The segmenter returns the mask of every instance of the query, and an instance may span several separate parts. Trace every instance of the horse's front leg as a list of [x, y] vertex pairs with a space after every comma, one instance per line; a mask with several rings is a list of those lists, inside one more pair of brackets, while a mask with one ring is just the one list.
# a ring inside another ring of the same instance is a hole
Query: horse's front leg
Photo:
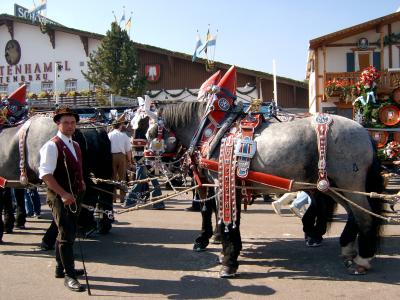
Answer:
[[[212, 222], [213, 206], [215, 206], [215, 200], [211, 199], [202, 203], [201, 213], [202, 219], [202, 226], [200, 234], [196, 239], [193, 248], [194, 251], [200, 252], [205, 250], [209, 243], [209, 240], [213, 234]], [[198, 188], [198, 194], [200, 199], [205, 199], [207, 195], [207, 188]]]
[[238, 263], [238, 257], [242, 248], [242, 244], [240, 232], [240, 224], [241, 204], [241, 200], [238, 195], [236, 198], [236, 203], [237, 219], [235, 222], [235, 227], [232, 226], [232, 224], [228, 225], [228, 230], [225, 230], [226, 225], [221, 222], [219, 227], [222, 238], [223, 254], [222, 262], [222, 266], [219, 274], [221, 278], [228, 278], [235, 277], [236, 275], [239, 264]]

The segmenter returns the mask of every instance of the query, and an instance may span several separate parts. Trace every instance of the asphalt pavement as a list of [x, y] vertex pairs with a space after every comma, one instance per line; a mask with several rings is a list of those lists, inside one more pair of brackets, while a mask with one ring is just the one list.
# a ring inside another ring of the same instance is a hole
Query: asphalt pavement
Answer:
[[[373, 262], [373, 268], [367, 276], [348, 276], [339, 256], [340, 252], [338, 237], [344, 225], [345, 215], [339, 210], [335, 222], [319, 248], [309, 248], [305, 246], [300, 219], [291, 214], [288, 209], [283, 209], [283, 216], [275, 215], [270, 204], [258, 199], [242, 216], [242, 228], [243, 250], [240, 257], [239, 277], [232, 279], [219, 279], [218, 274], [220, 267], [217, 262], [220, 245], [210, 245], [207, 251], [199, 253], [192, 251], [193, 242], [199, 231], [201, 220], [200, 213], [183, 211], [191, 204], [185, 195], [177, 199], [168, 200], [166, 210], [155, 210], [147, 209], [118, 215], [110, 233], [106, 235], [94, 234], [81, 242], [92, 295], [70, 292], [63, 285], [63, 280], [54, 278], [54, 251], [37, 251], [41, 238], [52, 217], [47, 206], [43, 206], [43, 219], [29, 218], [25, 230], [15, 230], [13, 234], [5, 234], [3, 238], [5, 243], [0, 246], [0, 299], [160, 299], [261, 299], [267, 296], [274, 299], [400, 299], [400, 225], [386, 225], [379, 255]], [[82, 267], [78, 243], [74, 246], [77, 268]], [[115, 209], [121, 209], [118, 204]], [[80, 281], [85, 282], [83, 276]]]

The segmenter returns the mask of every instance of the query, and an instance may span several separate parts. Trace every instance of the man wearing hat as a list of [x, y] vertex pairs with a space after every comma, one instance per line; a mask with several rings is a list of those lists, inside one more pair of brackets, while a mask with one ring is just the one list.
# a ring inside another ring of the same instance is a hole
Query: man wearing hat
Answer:
[[[132, 157], [130, 140], [127, 134], [124, 132], [125, 128], [125, 116], [123, 115], [112, 123], [113, 129], [111, 132], [107, 133], [111, 143], [112, 160], [113, 172], [113, 180], [120, 181], [125, 181], [126, 177], [127, 167], [131, 168], [132, 161]], [[122, 189], [120, 189], [120, 197], [121, 203], [125, 196], [125, 191]], [[116, 198], [114, 195], [114, 202], [116, 202]]]
[[83, 178], [81, 149], [78, 144], [72, 140], [72, 136], [75, 131], [77, 122], [79, 121], [79, 115], [67, 107], [59, 107], [55, 112], [53, 119], [57, 125], [58, 129], [57, 135], [47, 142], [40, 150], [40, 157], [39, 176], [46, 184], [48, 188], [47, 193], [47, 201], [52, 211], [53, 217], [58, 229], [58, 234], [56, 244], [56, 261], [55, 278], [64, 278], [64, 285], [69, 289], [73, 291], [80, 292], [86, 290], [79, 282], [76, 277], [83, 274], [83, 270], [75, 269], [73, 247], [77, 229], [77, 221], [80, 208], [79, 199], [81, 199], [86, 188]]

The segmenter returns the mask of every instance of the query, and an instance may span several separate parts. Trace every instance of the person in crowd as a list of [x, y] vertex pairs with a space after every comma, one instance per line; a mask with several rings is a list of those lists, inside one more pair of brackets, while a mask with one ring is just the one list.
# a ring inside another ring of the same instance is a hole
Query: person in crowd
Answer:
[[[135, 163], [135, 179], [140, 180], [148, 178], [149, 174], [144, 157], [144, 153], [148, 140], [148, 132], [147, 127], [150, 128], [154, 125], [157, 119], [157, 111], [155, 110], [155, 106], [152, 107], [151, 101], [149, 97], [145, 96], [146, 101], [142, 97], [138, 97], [139, 107], [132, 119], [131, 124], [133, 130], [134, 130], [131, 142], [132, 142], [133, 152]], [[157, 179], [154, 179], [150, 181], [153, 186], [153, 191], [150, 192], [149, 183], [147, 182], [135, 184], [125, 199], [123, 206], [125, 208], [136, 205], [138, 201], [145, 201], [147, 198], [161, 196], [162, 194], [161, 187]], [[165, 204], [163, 201], [153, 205], [153, 209], [165, 209]], [[145, 124], [141, 122], [149, 122], [149, 124]], [[149, 120], [147, 121], [147, 116], [149, 116]]]
[[[107, 134], [111, 143], [112, 160], [113, 174], [113, 180], [118, 181], [125, 181], [126, 177], [127, 169], [132, 169], [132, 156], [131, 145], [130, 140], [128, 136], [124, 131], [125, 123], [124, 116], [121, 117], [113, 122], [113, 130]], [[121, 188], [119, 190], [119, 194], [120, 202], [123, 202], [125, 197], [125, 191]], [[114, 204], [117, 199], [116, 195], [114, 195]], [[116, 194], [117, 190], [116, 188], [114, 192]]]
[[83, 178], [82, 163], [82, 156], [80, 148], [78, 144], [72, 140], [72, 136], [79, 121], [79, 115], [67, 107], [60, 107], [56, 109], [53, 119], [57, 125], [58, 129], [57, 135], [47, 142], [43, 146], [40, 150], [40, 156], [39, 177], [47, 184], [47, 201], [52, 212], [53, 218], [58, 230], [57, 240], [55, 247], [56, 264], [55, 273], [55, 278], [64, 278], [64, 284], [70, 291], [80, 292], [86, 290], [79, 282], [76, 277], [84, 274], [83, 270], [75, 269], [73, 246], [76, 237], [78, 216], [80, 209], [80, 202], [86, 188]]
[[31, 217], [40, 218], [41, 216], [41, 203], [39, 194], [36, 187], [32, 187], [34, 188], [25, 189], [24, 195], [25, 203], [25, 207], [27, 215], [27, 216]]

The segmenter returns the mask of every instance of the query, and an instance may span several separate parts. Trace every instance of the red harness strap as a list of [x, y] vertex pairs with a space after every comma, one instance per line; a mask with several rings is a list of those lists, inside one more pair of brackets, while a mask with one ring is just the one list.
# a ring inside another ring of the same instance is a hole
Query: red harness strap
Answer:
[[235, 228], [235, 221], [237, 220], [236, 207], [236, 182], [235, 170], [236, 166], [235, 157], [233, 154], [233, 151], [235, 139], [233, 134], [229, 134], [227, 137], [222, 140], [220, 151], [219, 162], [219, 186], [220, 190], [219, 205], [219, 220], [225, 224], [225, 230], [227, 233], [229, 224], [233, 224], [233, 228]]
[[[245, 186], [246, 184], [244, 180], [247, 177], [252, 157], [256, 154], [256, 148], [257, 144], [253, 139], [254, 132], [256, 128], [260, 125], [261, 121], [261, 115], [252, 115], [250, 114], [240, 121], [240, 132], [239, 134], [240, 138], [237, 143], [235, 149], [235, 155], [237, 159], [237, 176], [242, 179], [240, 185]], [[244, 204], [244, 209], [247, 210], [247, 205], [251, 203], [252, 197], [252, 191], [245, 188], [241, 188], [241, 194], [242, 200]]]
[[327, 174], [326, 167], [326, 162], [327, 140], [327, 133], [329, 129], [330, 124], [332, 123], [332, 119], [329, 115], [320, 113], [314, 118], [315, 128], [317, 135], [319, 155], [318, 170], [318, 177], [317, 186], [318, 190], [324, 192], [329, 189], [330, 185]]

